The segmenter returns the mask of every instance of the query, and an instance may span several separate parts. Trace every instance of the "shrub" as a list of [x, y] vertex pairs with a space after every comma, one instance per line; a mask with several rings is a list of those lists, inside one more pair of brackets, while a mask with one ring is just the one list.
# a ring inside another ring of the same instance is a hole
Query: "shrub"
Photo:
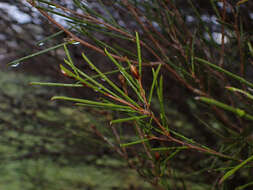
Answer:
[[[166, 0], [152, 1], [125, 0], [117, 1], [83, 1], [75, 0], [70, 4], [61, 2], [55, 3], [43, 0], [30, 0], [29, 2], [56, 27], [65, 32], [69, 37], [55, 46], [14, 61], [10, 64], [16, 64], [34, 56], [63, 46], [66, 56], [64, 64], [60, 64], [60, 69], [64, 76], [70, 78], [74, 82], [70, 84], [42, 83], [32, 83], [40, 85], [79, 87], [93, 89], [97, 94], [96, 98], [87, 98], [60, 96], [54, 96], [51, 100], [61, 100], [70, 101], [79, 106], [90, 107], [114, 111], [116, 118], [110, 122], [115, 139], [113, 143], [94, 126], [93, 131], [106, 142], [148, 181], [158, 189], [244, 189], [253, 184], [250, 172], [252, 165], [252, 122], [253, 118], [252, 101], [252, 63], [253, 49], [251, 43], [250, 29], [251, 13], [247, 7], [252, 7], [252, 2], [243, 0], [236, 3], [225, 0], [221, 2], [213, 0], [204, 2], [191, 0], [185, 1], [170, 1]], [[82, 55], [82, 64], [88, 65], [90, 69], [80, 69], [80, 64], [76, 64], [69, 48], [78, 44], [104, 56], [104, 62], [97, 63], [96, 56], [89, 58], [85, 49]], [[55, 21], [55, 15], [62, 17], [62, 22]], [[56, 35], [41, 41], [45, 43]], [[106, 65], [109, 59], [111, 66]]]

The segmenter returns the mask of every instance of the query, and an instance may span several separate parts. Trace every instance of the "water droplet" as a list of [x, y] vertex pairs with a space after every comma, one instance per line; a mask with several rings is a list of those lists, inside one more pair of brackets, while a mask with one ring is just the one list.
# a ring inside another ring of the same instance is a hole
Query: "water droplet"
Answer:
[[21, 64], [18, 62], [13, 64], [12, 63], [11, 67], [17, 67]]
[[97, 92], [103, 88], [99, 87], [93, 90], [95, 91], [96, 92]]
[[64, 75], [66, 75], [66, 72], [63, 70], [61, 70], [61, 73]]
[[44, 44], [45, 43], [41, 42], [37, 45], [39, 46], [43, 46]]
[[53, 5], [49, 5], [50, 8], [55, 8], [57, 7]]
[[200, 100], [200, 97], [198, 96], [193, 99], [197, 100]]
[[105, 81], [105, 79], [103, 78], [100, 79], [103, 81]]
[[87, 1], [86, 0], [81, 2], [83, 6], [89, 7], [87, 6], [89, 5]]
[[76, 41], [71, 44], [76, 45], [80, 44], [80, 42]]

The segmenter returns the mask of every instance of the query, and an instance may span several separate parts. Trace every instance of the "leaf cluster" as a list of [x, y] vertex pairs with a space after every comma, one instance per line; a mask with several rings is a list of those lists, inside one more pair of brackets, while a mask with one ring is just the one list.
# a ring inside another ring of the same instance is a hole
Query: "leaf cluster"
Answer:
[[[70, 8], [58, 2], [52, 2], [44, 0], [27, 1], [53, 24], [70, 37], [57, 45], [9, 63], [14, 65], [29, 58], [63, 46], [66, 56], [59, 68], [64, 76], [73, 79], [72, 84], [34, 82], [38, 85], [61, 86], [89, 88], [100, 94], [98, 100], [63, 96], [54, 96], [51, 100], [62, 100], [74, 102], [74, 105], [110, 110], [120, 113], [120, 117], [110, 122], [112, 131], [115, 137], [115, 145], [108, 141], [105, 136], [94, 128], [94, 131], [144, 177], [157, 188], [173, 189], [177, 188], [192, 189], [199, 183], [199, 187], [223, 189], [232, 188], [242, 189], [252, 185], [252, 178], [249, 173], [252, 163], [252, 122], [253, 118], [252, 101], [252, 60], [253, 49], [251, 43], [252, 37], [243, 21], [248, 15], [241, 13], [241, 9], [247, 4], [252, 7], [252, 2], [246, 1], [238, 1], [235, 5], [227, 1], [219, 2], [212, 0], [208, 0], [208, 11], [211, 16], [204, 15], [194, 0], [187, 0], [187, 8], [181, 8], [180, 2], [163, 0], [155, 1], [142, 1], [128, 0], [103, 2], [99, 0], [94, 2], [100, 9], [96, 10], [91, 2], [73, 0], [74, 9]], [[98, 65], [89, 59], [87, 54], [82, 52], [82, 62], [90, 67], [95, 74], [91, 75], [75, 64], [68, 47], [79, 44], [103, 55], [116, 69], [107, 73], [104, 66]], [[127, 138], [123, 131], [115, 125], [132, 127], [135, 133], [134, 138]], [[55, 20], [53, 14], [62, 17], [67, 24], [63, 25]], [[57, 33], [47, 38], [43, 42], [55, 37]], [[212, 18], [216, 24], [208, 23]], [[117, 72], [118, 80], [113, 77]], [[128, 44], [123, 47], [119, 44]], [[178, 92], [171, 90], [175, 88]]]

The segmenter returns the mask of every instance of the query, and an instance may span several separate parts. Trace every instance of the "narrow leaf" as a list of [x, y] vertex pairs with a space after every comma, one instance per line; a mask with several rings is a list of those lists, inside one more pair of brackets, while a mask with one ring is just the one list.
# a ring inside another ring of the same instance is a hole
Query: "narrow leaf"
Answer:
[[44, 82], [32, 82], [29, 84], [34, 85], [47, 86], [62, 87], [83, 87], [83, 85], [81, 84], [73, 84], [59, 83]]
[[126, 80], [128, 85], [130, 85], [132, 89], [133, 89], [141, 101], [144, 102], [144, 101], [140, 93], [136, 87], [137, 85], [132, 76], [126, 72], [126, 69], [117, 62], [111, 55], [107, 50], [106, 48], [105, 51], [106, 54], [111, 60], [119, 69], [119, 70]]
[[31, 58], [35, 56], [37, 56], [45, 53], [50, 51], [61, 47], [68, 43], [69, 42], [65, 42], [57, 45], [43, 50], [29, 55], [18, 59], [13, 61], [7, 64], [10, 65], [15, 65], [21, 62]]
[[61, 30], [57, 32], [41, 40], [37, 42], [37, 45], [42, 46], [45, 42], [50, 40], [56, 37], [57, 36], [62, 34], [63, 33], [65, 32]]
[[165, 151], [179, 149], [187, 149], [190, 147], [185, 146], [182, 146], [178, 147], [165, 147], [153, 148], [150, 150], [155, 151]]
[[250, 42], [247, 43], [248, 45], [251, 56], [253, 56], [253, 48]]
[[141, 78], [142, 66], [141, 51], [140, 42], [138, 32], [136, 32], [136, 37], [137, 51], [138, 58], [139, 70], [139, 75]]
[[234, 113], [240, 117], [243, 117], [250, 120], [253, 120], [253, 116], [248, 114], [243, 110], [238, 108], [234, 108], [234, 107], [228, 105], [213, 99], [204, 97], [196, 97], [195, 99], [202, 101], [208, 104], [214, 105], [223, 109]]
[[113, 120], [109, 123], [112, 124], [119, 123], [131, 121], [135, 120], [139, 120], [150, 116], [146, 115], [143, 115], [145, 116], [135, 116], [126, 118], [116, 119], [118, 120]]
[[153, 79], [150, 92], [149, 94], [148, 103], [150, 104], [152, 99], [154, 88], [157, 81], [157, 79], [160, 69], [162, 65], [160, 63], [156, 71], [154, 72], [153, 68], [152, 70], [153, 74]]
[[233, 87], [226, 87], [227, 89], [233, 91], [234, 92], [238, 92], [245, 95], [246, 97], [252, 100], [253, 100], [253, 95], [252, 95], [249, 93], [240, 89]]
[[226, 70], [214, 64], [210, 63], [210, 62], [200, 58], [196, 57], [195, 58], [196, 60], [202, 63], [206, 64], [220, 72], [221, 72], [235, 79], [236, 80], [240, 81], [240, 82], [245, 84], [251, 87], [253, 87], [253, 83], [250, 82], [241, 77]]
[[[115, 94], [112, 92], [103, 85], [100, 83], [99, 83], [91, 77], [88, 75], [84, 73], [78, 69], [77, 70], [80, 74], [86, 78], [86, 80], [82, 78], [81, 77], [76, 75], [64, 67], [65, 66], [60, 65], [62, 71], [84, 84], [93, 89], [96, 91], [103, 93], [104, 93], [103, 90], [113, 95]], [[68, 62], [66, 59], [65, 62]]]
[[128, 106], [124, 106], [110, 103], [106, 103], [93, 101], [84, 99], [75, 98], [63, 96], [54, 96], [50, 99], [53, 100], [62, 100], [75, 102], [89, 105], [101, 106], [102, 107], [110, 107], [125, 108], [129, 108]]
[[220, 184], [224, 182], [226, 179], [232, 175], [241, 168], [249, 162], [253, 160], [253, 155], [251, 156], [247, 159], [245, 160], [241, 163], [232, 169], [227, 172], [221, 179], [219, 182]]
[[122, 147], [130, 146], [138, 144], [149, 141], [149, 139], [140, 139], [142, 140], [138, 140], [133, 142], [121, 144], [119, 145]]
[[253, 181], [251, 182], [250, 182], [246, 184], [236, 187], [235, 190], [242, 190], [250, 186], [253, 186]]
[[67, 60], [64, 60], [65, 62], [66, 63], [72, 68], [77, 76], [79, 76], [78, 71], [77, 73], [77, 68], [75, 67], [72, 59], [69, 52], [67, 47], [65, 43], [64, 46], [63, 45], [65, 53], [68, 59], [68, 62], [65, 61]]
[[113, 111], [118, 111], [130, 113], [131, 111], [131, 113], [135, 113], [137, 112], [136, 110], [132, 110], [130, 107], [121, 105], [113, 104], [109, 104], [109, 103], [106, 105], [94, 105], [82, 103], [77, 103], [75, 104], [76, 106], [89, 107], [100, 108], [101, 110], [101, 108], [105, 109], [109, 109], [110, 111], [115, 110]]
[[102, 78], [112, 87], [113, 87], [113, 89], [120, 93], [125, 99], [137, 107], [141, 107], [138, 104], [127, 95], [117, 86], [105, 75], [93, 64], [92, 63], [85, 55], [83, 52], [82, 55], [85, 61], [98, 73], [101, 77]]

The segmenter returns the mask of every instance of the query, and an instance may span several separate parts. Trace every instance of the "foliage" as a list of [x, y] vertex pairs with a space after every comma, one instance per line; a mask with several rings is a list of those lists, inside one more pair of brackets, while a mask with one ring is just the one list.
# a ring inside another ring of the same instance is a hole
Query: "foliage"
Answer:
[[[20, 62], [55, 48], [63, 47], [66, 57], [60, 67], [62, 74], [72, 80], [71, 84], [37, 82], [32, 84], [55, 86], [64, 86], [93, 89], [98, 95], [94, 98], [86, 98], [62, 96], [53, 96], [51, 100], [61, 100], [70, 101], [81, 107], [94, 108], [115, 111], [117, 118], [111, 120], [111, 133], [116, 137], [113, 144], [105, 135], [93, 126], [94, 132], [108, 144], [157, 189], [211, 189], [242, 189], [252, 185], [252, 178], [249, 172], [252, 166], [252, 122], [253, 118], [252, 101], [252, 49], [250, 31], [247, 26], [249, 12], [242, 13], [246, 6], [252, 6], [252, 2], [248, 1], [229, 2], [225, 0], [221, 2], [210, 0], [205, 8], [206, 12], [198, 6], [198, 1], [188, 0], [186, 8], [181, 1], [146, 1], [128, 0], [103, 2], [99, 0], [94, 2], [74, 0], [70, 7], [64, 5], [60, 2], [51, 2], [43, 0], [30, 0], [29, 3], [34, 7], [53, 24], [69, 36], [65, 41], [36, 53], [14, 61], [10, 64], [15, 65]], [[90, 69], [82, 70], [71, 55], [70, 47], [80, 44], [102, 55], [106, 61], [102, 64], [96, 64], [96, 59], [90, 60], [85, 52], [82, 53], [82, 64], [87, 65]], [[57, 22], [51, 15], [57, 15], [63, 18], [65, 23]], [[56, 36], [56, 34], [46, 39], [43, 43]], [[111, 66], [104, 65], [110, 60]]]

